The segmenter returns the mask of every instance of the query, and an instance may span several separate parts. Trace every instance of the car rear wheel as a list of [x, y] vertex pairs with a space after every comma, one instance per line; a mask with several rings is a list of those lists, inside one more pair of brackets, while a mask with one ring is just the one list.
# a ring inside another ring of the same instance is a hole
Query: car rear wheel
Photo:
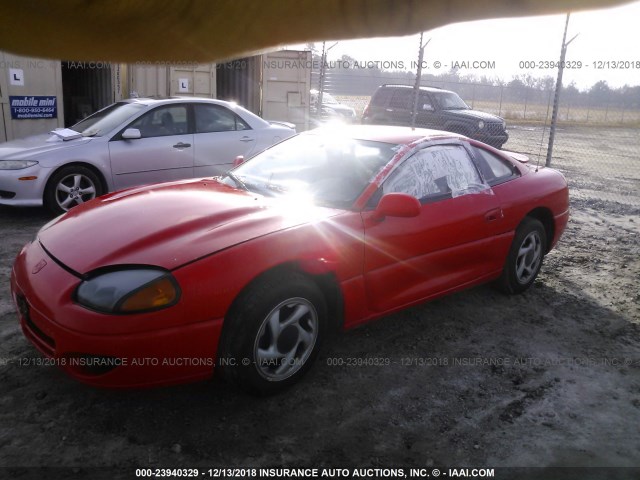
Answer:
[[75, 206], [83, 203], [103, 194], [103, 189], [99, 177], [91, 170], [82, 166], [69, 166], [63, 168], [53, 175], [49, 181], [45, 190], [44, 199], [45, 206], [56, 215], [62, 214]]
[[218, 361], [224, 377], [251, 393], [270, 394], [283, 390], [298, 381], [308, 370], [316, 357], [326, 329], [326, 304], [318, 287], [306, 276], [297, 272], [287, 272], [266, 278], [250, 288], [239, 297], [225, 323]]
[[541, 222], [533, 218], [527, 217], [522, 222], [517, 229], [501, 277], [498, 282], [498, 286], [503, 292], [512, 294], [524, 292], [532, 285], [540, 270], [546, 250], [546, 237], [544, 228]]

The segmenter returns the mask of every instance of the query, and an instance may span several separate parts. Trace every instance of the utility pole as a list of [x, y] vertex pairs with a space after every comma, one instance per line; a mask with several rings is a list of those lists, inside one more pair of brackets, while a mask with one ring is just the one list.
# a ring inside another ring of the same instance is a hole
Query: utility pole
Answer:
[[555, 87], [554, 102], [549, 136], [548, 147], [545, 166], [549, 167], [551, 165], [551, 161], [553, 149], [559, 104], [560, 93], [562, 88], [562, 81], [566, 52], [568, 45], [579, 35], [577, 34], [566, 43], [566, 39], [570, 15], [570, 13], [567, 13], [562, 43], [558, 74]]
[[322, 51], [320, 73], [319, 84], [319, 88], [317, 101], [316, 114], [317, 118], [321, 118], [323, 94], [326, 74], [325, 70], [326, 58], [329, 50], [334, 47], [339, 43], [336, 42], [328, 48], [325, 49], [326, 43], [327, 42], [323, 42]]
[[424, 57], [424, 52], [425, 48], [431, 40], [430, 38], [425, 44], [422, 43], [423, 37], [424, 32], [421, 32], [420, 37], [418, 61], [417, 69], [416, 80], [414, 87], [414, 97], [412, 114], [411, 121], [411, 128], [415, 128], [415, 124], [417, 115], [418, 103], [420, 86], [421, 78], [422, 65]]

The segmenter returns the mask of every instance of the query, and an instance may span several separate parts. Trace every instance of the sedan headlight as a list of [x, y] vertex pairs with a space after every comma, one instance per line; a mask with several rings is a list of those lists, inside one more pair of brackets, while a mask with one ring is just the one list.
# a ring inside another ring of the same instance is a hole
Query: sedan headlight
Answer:
[[484, 121], [479, 121], [478, 123], [478, 127], [479, 129], [483, 129], [485, 126], [485, 125]]
[[100, 273], [82, 282], [76, 290], [76, 299], [78, 303], [90, 309], [106, 313], [122, 314], [143, 312], [157, 310], [174, 305], [180, 297], [180, 290], [176, 281], [169, 271], [151, 267], [137, 267]]
[[27, 168], [38, 164], [38, 161], [18, 160], [0, 160], [0, 170], [18, 170]]

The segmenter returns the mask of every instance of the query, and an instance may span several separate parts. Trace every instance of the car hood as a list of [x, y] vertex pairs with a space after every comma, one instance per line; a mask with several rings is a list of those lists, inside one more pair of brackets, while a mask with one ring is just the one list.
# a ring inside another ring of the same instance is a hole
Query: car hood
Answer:
[[470, 110], [445, 110], [449, 113], [457, 116], [462, 117], [487, 121], [502, 122], [503, 120], [502, 118], [495, 115], [480, 111], [473, 110], [469, 109]]
[[174, 182], [131, 189], [104, 196], [73, 209], [44, 227], [38, 234], [38, 239], [51, 256], [80, 275], [101, 267], [128, 264], [153, 265], [173, 269], [199, 258], [264, 235], [338, 214], [340, 210], [317, 207], [292, 212], [291, 203], [231, 188], [212, 179]]
[[324, 109], [325, 108], [329, 108], [336, 111], [341, 112], [347, 112], [351, 113], [356, 111], [353, 108], [346, 105], [340, 104], [323, 104]]
[[42, 134], [20, 139], [14, 140], [0, 144], [0, 160], [5, 159], [17, 160], [30, 159], [36, 156], [56, 150], [67, 148], [80, 146], [92, 141], [91, 137], [83, 137], [65, 141], [51, 134]]

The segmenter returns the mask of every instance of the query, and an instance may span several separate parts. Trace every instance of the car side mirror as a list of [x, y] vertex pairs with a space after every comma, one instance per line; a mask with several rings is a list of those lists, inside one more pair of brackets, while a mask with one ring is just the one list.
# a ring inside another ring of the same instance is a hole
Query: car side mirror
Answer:
[[421, 205], [418, 199], [410, 195], [402, 193], [388, 193], [381, 198], [374, 212], [375, 218], [382, 219], [387, 216], [394, 217], [415, 217], [419, 215], [421, 211]]
[[243, 155], [240, 155], [236, 157], [235, 158], [232, 165], [233, 165], [233, 168], [237, 167], [243, 163], [244, 163], [245, 159]]
[[142, 138], [140, 130], [135, 128], [127, 128], [122, 134], [122, 138], [125, 139], [138, 139]]

